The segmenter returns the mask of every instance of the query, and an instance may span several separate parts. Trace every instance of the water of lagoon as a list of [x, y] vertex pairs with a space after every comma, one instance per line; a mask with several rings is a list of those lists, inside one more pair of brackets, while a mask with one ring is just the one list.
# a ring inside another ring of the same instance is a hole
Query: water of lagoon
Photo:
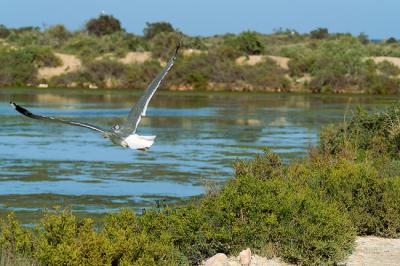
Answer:
[[343, 120], [345, 112], [348, 116], [359, 104], [370, 110], [381, 109], [396, 101], [396, 97], [369, 96], [227, 93], [178, 93], [158, 92], [151, 103], [146, 117], [142, 119], [138, 133], [146, 135], [158, 135], [155, 144], [148, 152], [135, 151], [116, 146], [96, 133], [86, 129], [32, 120], [16, 113], [7, 103], [12, 100], [38, 113], [110, 127], [116, 122], [121, 123], [141, 92], [123, 91], [62, 90], [0, 89], [0, 217], [13, 210], [27, 221], [32, 221], [41, 216], [40, 211], [55, 206], [69, 206], [77, 215], [99, 215], [125, 207], [139, 209], [151, 206], [159, 199], [173, 200], [203, 194], [208, 183], [222, 182], [233, 175], [233, 163], [238, 159], [250, 158], [267, 146], [286, 160], [305, 155], [309, 147], [317, 143], [319, 129], [325, 125]]

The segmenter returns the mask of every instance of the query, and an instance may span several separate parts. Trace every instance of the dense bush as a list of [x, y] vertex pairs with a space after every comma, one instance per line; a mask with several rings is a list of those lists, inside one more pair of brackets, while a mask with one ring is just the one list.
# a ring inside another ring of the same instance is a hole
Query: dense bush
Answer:
[[260, 39], [259, 34], [255, 32], [250, 31], [246, 31], [241, 33], [240, 33], [237, 38], [237, 42], [239, 49], [247, 54], [251, 55], [252, 54], [262, 54], [264, 50], [264, 46]]
[[97, 58], [107, 55], [113, 55], [116, 57], [120, 57], [124, 56], [127, 52], [132, 51], [148, 50], [148, 44], [140, 37], [129, 33], [121, 32], [111, 34], [94, 38], [87, 35], [83, 33], [76, 33], [65, 42], [60, 48], [63, 52], [77, 55], [84, 61], [91, 61]]
[[383, 74], [388, 76], [392, 76], [396, 77], [396, 76], [400, 75], [400, 68], [395, 65], [392, 63], [387, 61], [383, 61], [378, 64], [377, 65], [378, 70], [383, 73]]
[[333, 200], [344, 209], [347, 210], [353, 223], [357, 230], [357, 235], [374, 235], [386, 237], [398, 237], [400, 233], [400, 185], [399, 167], [389, 160], [384, 160], [372, 162], [370, 158], [354, 162], [355, 161], [339, 158], [327, 159], [323, 157], [315, 160], [309, 165], [304, 176], [304, 182], [308, 183], [315, 187], [328, 200]]
[[4, 38], [3, 39], [8, 37], [10, 34], [10, 30], [5, 27], [4, 25], [0, 24], [0, 38]]
[[8, 36], [6, 40], [15, 45], [19, 46], [23, 48], [27, 46], [36, 45], [40, 45], [44, 44], [42, 40], [42, 35], [39, 29], [31, 27], [25, 27], [27, 28], [22, 28], [14, 29], [10, 30], [10, 34]]
[[35, 83], [37, 68], [45, 66], [57, 66], [60, 64], [60, 60], [53, 54], [49, 48], [35, 46], [31, 46], [24, 49], [0, 49], [0, 86], [23, 86], [30, 83]]
[[320, 145], [322, 152], [330, 154], [339, 154], [347, 150], [353, 150], [363, 152], [368, 152], [380, 157], [385, 156], [395, 159], [400, 159], [400, 105], [394, 105], [384, 112], [370, 114], [366, 111], [360, 108], [353, 115], [351, 119], [341, 124], [325, 128], [321, 133], [321, 141]]
[[118, 86], [117, 82], [121, 79], [126, 67], [125, 65], [116, 61], [108, 60], [96, 60], [87, 64], [83, 72], [88, 78], [92, 82], [99, 86], [106, 87], [116, 87]]
[[125, 88], [145, 89], [148, 85], [154, 78], [161, 69], [160, 63], [155, 60], [150, 60], [140, 65], [138, 64], [131, 64], [125, 68], [123, 76], [121, 80], [121, 86]]
[[275, 62], [270, 59], [268, 59], [263, 62], [252, 66], [242, 66], [240, 71], [243, 81], [253, 85], [256, 90], [269, 89], [277, 89], [281, 91], [290, 90], [290, 82], [285, 76], [285, 71], [281, 68], [277, 66]]
[[201, 90], [208, 89], [210, 84], [218, 84], [221, 86], [225, 86], [225, 90], [245, 89], [250, 90], [279, 89], [285, 90], [289, 88], [289, 81], [285, 76], [285, 71], [277, 66], [272, 60], [267, 60], [258, 64], [250, 66], [246, 65], [242, 66], [238, 65], [235, 61], [237, 53], [231, 46], [221, 45], [210, 51], [206, 54], [196, 54], [178, 59], [178, 61], [167, 79], [170, 84], [177, 86], [182, 84], [187, 85], [191, 85], [194, 89]]
[[315, 49], [305, 50], [306, 54], [298, 54], [290, 63], [291, 73], [294, 75], [309, 73], [313, 77], [310, 83], [311, 89], [319, 91], [328, 90], [335, 91], [344, 87], [357, 85], [359, 75], [362, 71], [363, 65], [363, 50], [361, 45], [358, 41], [351, 40], [337, 41], [326, 41], [319, 43]]
[[144, 35], [144, 38], [149, 39], [147, 40], [154, 38], [157, 34], [165, 32], [166, 33], [170, 32], [174, 32], [175, 30], [171, 24], [167, 22], [157, 22], [151, 23], [148, 22], [147, 21], [146, 26], [143, 31]]
[[351, 119], [338, 126], [329, 127], [321, 132], [320, 149], [321, 153], [332, 158], [328, 164], [321, 162], [328, 157], [315, 157], [309, 169], [320, 169], [313, 175], [323, 179], [326, 195], [345, 205], [350, 214], [359, 234], [371, 234], [383, 236], [398, 237], [400, 233], [400, 166], [398, 162], [400, 152], [400, 106], [396, 105], [381, 113], [369, 114], [361, 109], [356, 112]]
[[151, 49], [153, 57], [156, 59], [168, 60], [169, 59], [171, 55], [171, 50], [172, 52], [181, 38], [181, 34], [180, 34], [176, 32], [161, 32], [151, 39], [150, 44]]
[[98, 18], [94, 18], [90, 20], [86, 23], [86, 29], [90, 35], [91, 34], [98, 36], [102, 36], [110, 34], [117, 32], [122, 31], [121, 25], [120, 21], [111, 15], [107, 15], [101, 14]]
[[44, 35], [48, 35], [46, 37], [48, 41], [48, 45], [55, 48], [60, 48], [72, 35], [65, 27], [64, 25], [59, 24], [54, 26], [53, 26], [45, 30]]
[[388, 38], [385, 42], [389, 44], [397, 43], [397, 39], [393, 37], [389, 37], [391, 38]]
[[305, 86], [309, 89], [315, 92], [329, 92], [354, 91], [383, 94], [396, 93], [400, 91], [400, 80], [397, 75], [398, 68], [387, 62], [377, 64], [366, 58], [370, 52], [369, 48], [361, 44], [359, 40], [347, 36], [341, 37], [337, 40], [327, 40], [316, 43], [310, 44], [306, 47], [293, 51], [286, 49], [286, 55], [290, 55], [294, 58], [289, 62], [290, 74], [295, 77], [300, 77], [304, 75], [311, 75], [311, 81]]
[[313, 39], [325, 39], [329, 37], [329, 32], [327, 28], [317, 28], [317, 29], [310, 31], [310, 37]]
[[32, 58], [27, 54], [15, 51], [9, 51], [5, 52], [0, 52], [0, 85], [5, 86], [22, 86], [29, 83], [33, 82], [35, 79], [36, 70], [32, 62]]
[[86, 219], [79, 221], [67, 210], [61, 211], [57, 209], [55, 213], [46, 213], [34, 234], [29, 230], [22, 227], [16, 222], [14, 217], [10, 215], [7, 222], [2, 224], [2, 235], [0, 242], [4, 252], [13, 252], [25, 256], [29, 255], [41, 265], [167, 265], [182, 265], [187, 263], [177, 248], [172, 245], [171, 237], [166, 233], [157, 238], [142, 232], [139, 227], [136, 217], [132, 211], [123, 210], [118, 213], [109, 215], [105, 220], [103, 230], [99, 233], [94, 230], [92, 220]]

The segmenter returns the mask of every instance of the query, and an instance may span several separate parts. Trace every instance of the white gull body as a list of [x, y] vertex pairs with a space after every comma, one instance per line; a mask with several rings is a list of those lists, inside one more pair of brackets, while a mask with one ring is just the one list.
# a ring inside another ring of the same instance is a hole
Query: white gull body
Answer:
[[148, 149], [154, 144], [156, 136], [141, 136], [137, 134], [132, 134], [125, 138], [124, 141], [129, 148], [139, 150], [144, 150]]

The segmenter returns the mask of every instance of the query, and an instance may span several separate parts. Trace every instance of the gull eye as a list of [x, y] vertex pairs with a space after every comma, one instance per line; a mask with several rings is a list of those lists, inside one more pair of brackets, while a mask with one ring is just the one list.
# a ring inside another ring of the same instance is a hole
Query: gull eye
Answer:
[[120, 129], [120, 127], [117, 123], [116, 125], [113, 125], [112, 128], [115, 132], [116, 131]]

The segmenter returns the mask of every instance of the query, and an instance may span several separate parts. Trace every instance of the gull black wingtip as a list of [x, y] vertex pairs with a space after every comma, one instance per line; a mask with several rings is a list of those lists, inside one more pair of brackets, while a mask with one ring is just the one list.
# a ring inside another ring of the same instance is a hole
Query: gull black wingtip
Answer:
[[178, 52], [182, 45], [182, 42], [183, 36], [180, 36], [179, 40], [178, 40], [174, 55], [174, 58], [176, 58]]

